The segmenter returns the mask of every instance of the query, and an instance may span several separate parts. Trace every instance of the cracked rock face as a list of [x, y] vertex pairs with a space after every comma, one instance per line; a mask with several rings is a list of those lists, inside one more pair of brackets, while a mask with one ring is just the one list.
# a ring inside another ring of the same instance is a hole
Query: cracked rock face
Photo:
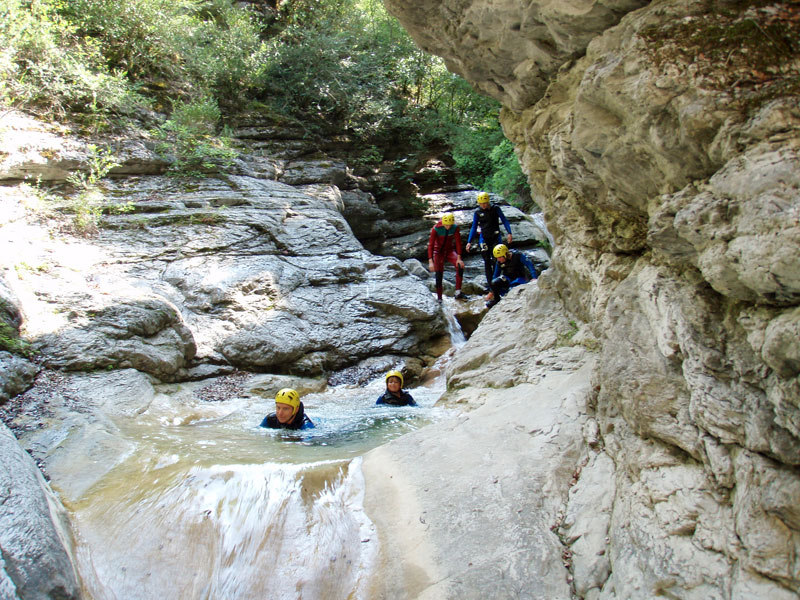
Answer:
[[594, 37], [619, 21], [624, 14], [647, 3], [634, 0], [600, 2], [535, 0], [529, 3], [516, 0], [449, 0], [443, 1], [387, 0], [386, 5], [424, 50], [443, 57], [449, 69], [465, 78], [483, 92], [495, 98], [514, 111], [522, 110], [538, 100], [544, 93], [550, 79], [564, 63], [580, 56]]
[[[780, 26], [796, 27], [798, 10], [786, 4], [757, 6], [722, 3], [710, 13], [705, 3], [680, 0], [657, 3], [583, 3], [387, 0], [387, 4], [423, 48], [443, 56], [450, 68], [505, 105], [501, 120], [516, 148], [555, 241], [554, 270], [540, 282], [540, 293], [559, 295], [572, 318], [586, 322], [598, 339], [599, 353], [594, 375], [595, 393], [587, 408], [597, 416], [597, 445], [587, 448], [585, 479], [564, 501], [567, 518], [560, 529], [574, 559], [568, 573], [576, 593], [587, 598], [641, 597], [665, 594], [685, 598], [796, 598], [800, 583], [800, 475], [800, 356], [798, 349], [800, 271], [800, 115], [796, 97], [779, 91], [783, 82], [798, 78], [798, 47], [781, 46], [775, 62], [759, 53], [780, 39]], [[451, 375], [454, 387], [489, 385], [486, 366], [492, 356], [469, 346], [472, 361], [458, 361]], [[534, 309], [510, 315], [505, 350], [517, 356], [524, 323], [541, 317]], [[613, 504], [584, 502], [595, 493], [614, 497]], [[714, 60], [722, 46], [726, 57]]]
[[0, 472], [0, 546], [3, 555], [0, 564], [0, 590], [3, 598], [51, 598], [76, 599], [82, 597], [71, 557], [71, 534], [64, 509], [42, 476], [32, 458], [22, 450], [11, 432], [4, 424], [0, 424], [0, 453], [3, 457], [3, 467]]
[[[110, 213], [92, 239], [52, 239], [41, 225], [23, 216], [7, 224], [9, 250], [6, 279], [15, 288], [26, 311], [27, 333], [45, 366], [69, 370], [134, 368], [165, 381], [179, 381], [212, 364], [256, 371], [290, 369], [297, 373], [318, 374], [352, 365], [366, 357], [390, 353], [417, 356], [428, 340], [444, 333], [446, 326], [427, 287], [397, 260], [366, 253], [335, 206], [325, 195], [310, 195], [282, 183], [245, 176], [203, 180], [190, 185], [162, 176], [117, 178], [106, 183], [105, 192], [127, 208]], [[17, 198], [4, 194], [0, 205], [17, 206]]]

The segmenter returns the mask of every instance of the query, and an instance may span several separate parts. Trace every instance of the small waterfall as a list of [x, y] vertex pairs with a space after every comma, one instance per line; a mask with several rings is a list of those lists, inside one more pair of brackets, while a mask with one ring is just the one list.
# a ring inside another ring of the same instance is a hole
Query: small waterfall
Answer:
[[448, 303], [442, 303], [442, 310], [446, 320], [448, 328], [448, 331], [453, 348], [457, 348], [462, 346], [466, 343], [466, 339], [454, 312]]
[[180, 598], [208, 600], [251, 599], [292, 600], [302, 598], [369, 600], [368, 586], [377, 569], [378, 541], [362, 505], [364, 485], [360, 454], [433, 420], [448, 409], [434, 407], [443, 390], [443, 383], [411, 389], [419, 407], [375, 406], [375, 401], [386, 386], [382, 376], [363, 386], [342, 386], [303, 396], [304, 403], [317, 428], [301, 432], [262, 429], [256, 424], [275, 406], [271, 399], [250, 396], [209, 403], [192, 396], [192, 384], [164, 387], [148, 410], [134, 418], [118, 420], [118, 434], [135, 447], [81, 497], [67, 503], [74, 527], [79, 571], [87, 599], [104, 600]]
[[543, 213], [539, 212], [540, 213], [533, 213], [529, 215], [534, 222], [536, 226], [542, 230], [546, 236], [551, 246], [554, 247], [555, 245], [554, 239], [551, 234], [547, 228], [544, 217]]
[[366, 598], [366, 579], [372, 571], [377, 548], [371, 524], [360, 508], [364, 490], [359, 457], [347, 464], [340, 461], [301, 465], [277, 464], [198, 467], [176, 477], [161, 474], [145, 484], [149, 491], [141, 498], [142, 488], [131, 489], [119, 504], [96, 504], [82, 512], [78, 525], [84, 544], [78, 558], [91, 598], [172, 598], [225, 599]]

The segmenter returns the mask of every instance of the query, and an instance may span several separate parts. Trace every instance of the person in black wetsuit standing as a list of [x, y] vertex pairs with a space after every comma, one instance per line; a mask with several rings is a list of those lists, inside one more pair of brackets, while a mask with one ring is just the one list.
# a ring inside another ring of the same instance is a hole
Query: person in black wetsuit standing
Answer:
[[500, 228], [501, 221], [507, 232], [506, 243], [510, 245], [512, 241], [511, 227], [507, 219], [498, 205], [491, 203], [488, 192], [480, 192], [477, 196], [478, 207], [473, 214], [473, 220], [465, 248], [468, 253], [472, 247], [472, 243], [479, 231], [478, 241], [484, 264], [487, 287], [491, 287], [492, 277], [495, 264], [493, 253], [494, 247], [502, 242]]

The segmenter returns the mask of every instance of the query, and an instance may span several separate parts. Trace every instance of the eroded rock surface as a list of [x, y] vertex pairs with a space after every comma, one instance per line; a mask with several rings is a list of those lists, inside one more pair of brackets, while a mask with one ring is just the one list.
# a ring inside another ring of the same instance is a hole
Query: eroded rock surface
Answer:
[[[502, 122], [518, 153], [555, 240], [554, 270], [539, 283], [544, 293], [558, 294], [575, 326], [575, 336], [590, 330], [599, 351], [593, 376], [594, 392], [585, 407], [596, 423], [575, 488], [564, 499], [563, 541], [573, 560], [565, 562], [563, 575], [581, 598], [621, 598], [666, 595], [684, 598], [796, 598], [800, 583], [799, 457], [800, 387], [797, 341], [800, 258], [800, 115], [797, 98], [780, 87], [798, 76], [798, 46], [779, 41], [798, 19], [797, 8], [784, 3], [749, 5], [726, 4], [711, 12], [706, 3], [683, 0], [643, 4], [493, 3], [454, 0], [442, 2], [388, 0], [387, 4], [422, 46], [443, 56], [450, 67], [504, 103]], [[455, 398], [462, 386], [495, 387], [502, 379], [486, 366], [494, 351], [519, 364], [535, 347], [518, 332], [530, 330], [541, 316], [531, 308], [507, 315], [506, 345], [477, 346], [484, 321], [457, 360], [450, 383]], [[765, 47], [779, 53], [780, 61], [760, 53]], [[545, 35], [553, 36], [543, 55]], [[725, 58], [714, 58], [724, 46]]]
[[[446, 332], [443, 319], [424, 282], [409, 274], [397, 259], [375, 256], [364, 250], [340, 212], [343, 207], [330, 173], [312, 160], [306, 179], [326, 182], [303, 190], [266, 178], [243, 175], [212, 177], [191, 182], [159, 175], [120, 177], [104, 181], [102, 193], [113, 198], [96, 232], [90, 238], [51, 236], [35, 188], [21, 183], [0, 199], [9, 218], [4, 226], [6, 280], [20, 300], [26, 314], [26, 333], [46, 366], [72, 370], [132, 367], [167, 382], [187, 379], [213, 365], [261, 371], [278, 370], [317, 374], [346, 367], [364, 358], [387, 352], [415, 356], [425, 353], [425, 344]], [[39, 162], [22, 162], [32, 176]], [[12, 168], [4, 177], [18, 176]]]
[[3, 458], [0, 470], [0, 548], [2, 555], [0, 562], [0, 594], [4, 598], [76, 599], [82, 597], [68, 549], [72, 547], [71, 534], [65, 511], [45, 481], [31, 457], [21, 449], [13, 435], [5, 425], [0, 424], [0, 454]]

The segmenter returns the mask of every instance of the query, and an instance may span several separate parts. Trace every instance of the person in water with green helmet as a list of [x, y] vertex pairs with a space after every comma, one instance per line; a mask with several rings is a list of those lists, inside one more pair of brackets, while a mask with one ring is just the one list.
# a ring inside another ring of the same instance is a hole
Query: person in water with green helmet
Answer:
[[290, 388], [284, 388], [277, 392], [275, 399], [276, 408], [275, 412], [268, 414], [262, 421], [260, 427], [275, 429], [288, 429], [297, 430], [314, 428], [315, 426], [308, 416], [304, 413], [304, 406], [300, 399], [299, 393], [295, 390]]
[[387, 373], [385, 377], [386, 385], [386, 390], [377, 400], [376, 405], [409, 406], [418, 406], [409, 392], [402, 389], [403, 383], [403, 376], [401, 372], [397, 370], [392, 370]]

